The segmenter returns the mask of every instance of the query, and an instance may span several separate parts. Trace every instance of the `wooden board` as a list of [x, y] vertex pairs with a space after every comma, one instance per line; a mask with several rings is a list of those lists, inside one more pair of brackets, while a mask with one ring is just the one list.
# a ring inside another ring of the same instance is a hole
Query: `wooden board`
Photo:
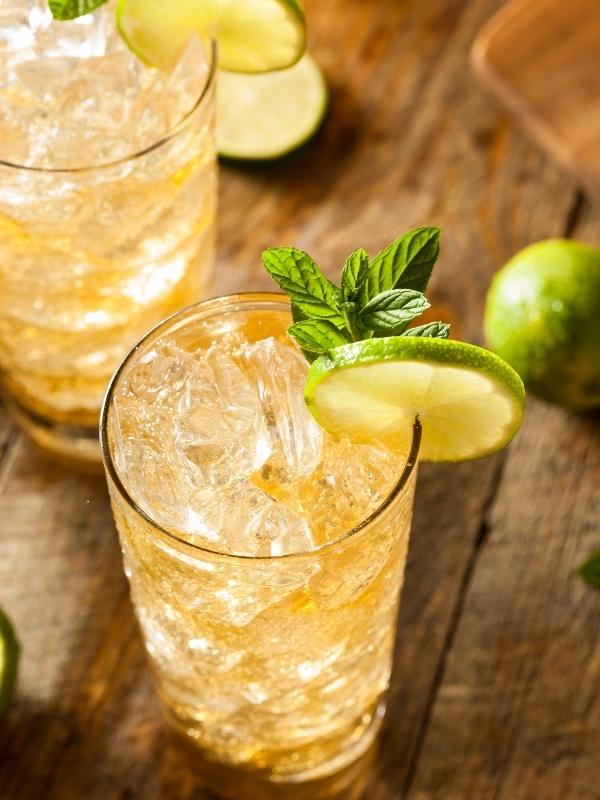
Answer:
[[600, 3], [595, 0], [511, 0], [486, 24], [476, 40], [472, 52], [472, 61], [476, 72], [515, 115], [537, 142], [565, 167], [572, 172], [589, 192], [600, 198]]
[[[367, 776], [367, 800], [495, 799], [504, 777], [493, 758], [497, 737], [492, 721], [499, 704], [513, 731], [524, 731], [508, 760], [512, 794], [505, 790], [504, 800], [573, 800], [562, 789], [587, 787], [597, 776], [588, 751], [600, 719], [595, 698], [600, 636], [597, 628], [600, 594], [583, 588], [569, 573], [597, 534], [591, 510], [567, 516], [567, 508], [592, 501], [598, 486], [592, 423], [530, 403], [525, 431], [508, 455], [456, 467], [424, 465], [420, 471], [413, 534], [401, 611], [389, 711], [378, 762]], [[466, 54], [478, 30], [496, 8], [496, 0], [328, 0], [306, 0], [314, 49], [331, 82], [332, 108], [324, 130], [308, 148], [280, 165], [222, 169], [219, 260], [214, 292], [269, 286], [258, 259], [263, 247], [287, 242], [308, 249], [333, 275], [349, 250], [361, 245], [374, 252], [401, 230], [416, 224], [441, 224], [444, 234], [442, 255], [432, 283], [432, 299], [465, 339], [480, 341], [483, 300], [492, 273], [517, 249], [543, 236], [570, 234], [578, 219], [594, 218], [595, 210], [581, 203], [574, 185], [514, 130], [472, 82]], [[0, 600], [16, 621], [24, 648], [19, 695], [0, 725], [0, 799], [6, 800], [206, 800], [196, 777], [165, 743], [164, 731], [129, 602], [115, 533], [102, 479], [77, 476], [49, 465], [0, 417]], [[567, 753], [570, 779], [557, 781], [558, 766], [535, 784], [520, 780], [544, 757], [551, 763]], [[513, 656], [498, 671], [490, 653], [499, 653], [508, 641]], [[567, 635], [556, 636], [554, 617], [566, 602], [559, 625], [578, 619]], [[582, 232], [600, 243], [600, 232], [591, 224]], [[439, 704], [452, 694], [452, 717]], [[565, 478], [572, 459], [581, 464], [573, 476]], [[481, 696], [485, 701], [475, 717], [472, 703]], [[564, 545], [564, 522], [575, 546]], [[561, 512], [557, 524], [548, 524], [554, 508]], [[535, 572], [528, 576], [527, 563], [536, 555]], [[542, 709], [544, 697], [552, 696], [550, 712]], [[539, 721], [547, 736], [533, 736]], [[497, 568], [492, 592], [486, 584]]]

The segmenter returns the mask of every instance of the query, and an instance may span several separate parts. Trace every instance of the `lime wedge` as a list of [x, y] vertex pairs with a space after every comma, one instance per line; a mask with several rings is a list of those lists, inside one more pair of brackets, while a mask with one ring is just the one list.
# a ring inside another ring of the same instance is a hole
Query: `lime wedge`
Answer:
[[118, 0], [116, 11], [117, 23], [121, 35], [132, 51], [148, 64], [169, 70], [176, 62], [190, 36], [196, 34], [203, 38], [215, 38], [218, 44], [219, 66], [223, 69], [244, 72], [259, 72], [288, 68], [300, 59], [306, 48], [306, 32], [303, 11], [295, 0], [187, 0]]
[[310, 55], [305, 54], [298, 63], [288, 69], [257, 75], [221, 72], [218, 79], [217, 98], [217, 140], [219, 153], [224, 156], [238, 159], [261, 160], [278, 158], [294, 150], [310, 138], [320, 126], [327, 109], [327, 89], [324, 77], [319, 67]]
[[390, 337], [356, 342], [335, 348], [312, 363], [305, 388], [306, 403], [317, 420], [328, 432], [345, 435], [359, 441], [380, 438], [403, 445], [407, 443], [415, 416], [419, 417], [423, 430], [421, 459], [431, 461], [461, 461], [485, 456], [502, 448], [513, 438], [521, 424], [524, 398], [523, 384], [516, 372], [500, 358], [485, 349], [461, 342], [433, 338]]
[[19, 645], [12, 624], [4, 612], [0, 608], [0, 715], [7, 706], [12, 696], [16, 680], [19, 656]]

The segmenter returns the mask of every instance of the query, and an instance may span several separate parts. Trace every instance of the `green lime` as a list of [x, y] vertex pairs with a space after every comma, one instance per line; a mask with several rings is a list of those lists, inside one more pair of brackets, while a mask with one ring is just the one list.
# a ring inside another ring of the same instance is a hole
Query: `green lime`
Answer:
[[558, 239], [550, 239], [534, 244], [517, 253], [495, 277], [488, 293], [485, 316], [485, 332], [489, 346], [520, 374], [528, 390], [545, 400], [581, 410], [600, 405], [600, 251], [582, 243]]
[[0, 608], [0, 714], [5, 710], [12, 696], [16, 681], [20, 648], [15, 635], [14, 629], [9, 619], [4, 612]]
[[320, 126], [327, 109], [327, 87], [323, 74], [311, 55], [305, 54], [298, 63], [288, 69], [261, 74], [242, 74], [222, 71], [219, 76], [217, 94], [217, 140], [219, 153], [230, 158], [260, 160], [278, 158], [294, 150], [310, 138]]
[[118, 29], [132, 51], [148, 64], [166, 69], [171, 68], [183, 50], [188, 39], [194, 33], [203, 38], [215, 38], [218, 44], [219, 64], [221, 68], [241, 72], [260, 72], [287, 68], [299, 60], [306, 48], [306, 32], [303, 12], [297, 0], [245, 0], [239, 3], [228, 0], [203, 0], [196, 2], [180, 0], [118, 0], [116, 11]]
[[421, 458], [430, 461], [458, 461], [481, 457], [501, 449], [513, 438], [521, 424], [523, 412], [524, 388], [519, 376], [504, 361], [485, 349], [461, 342], [440, 339], [396, 336], [366, 340], [336, 347], [313, 362], [309, 370], [305, 393], [307, 405], [321, 426], [333, 434], [345, 434], [357, 441], [379, 438], [400, 444], [407, 444], [415, 416], [419, 416], [423, 430]]

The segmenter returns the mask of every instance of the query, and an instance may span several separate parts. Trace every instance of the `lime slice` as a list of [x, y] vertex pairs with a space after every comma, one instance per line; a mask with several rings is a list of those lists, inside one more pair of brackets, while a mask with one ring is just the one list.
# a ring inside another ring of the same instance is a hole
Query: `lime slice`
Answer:
[[379, 438], [405, 445], [409, 437], [414, 419], [418, 414], [423, 430], [421, 459], [431, 461], [460, 461], [484, 456], [503, 448], [515, 435], [522, 421], [524, 392], [520, 377], [503, 360], [485, 349], [461, 342], [430, 338], [391, 337], [357, 342], [335, 348], [311, 364], [304, 394], [307, 405], [321, 426], [333, 434], [345, 434], [358, 441]]
[[319, 67], [310, 55], [305, 54], [299, 62], [289, 69], [257, 75], [246, 75], [222, 71], [219, 76], [217, 94], [217, 140], [219, 153], [224, 156], [239, 159], [262, 160], [278, 158], [292, 151], [308, 140], [316, 131], [324, 118], [327, 107], [327, 89], [324, 77]]
[[0, 608], [0, 713], [2, 713], [7, 706], [12, 696], [16, 680], [19, 655], [19, 645], [14, 632], [13, 626], [8, 618]]
[[116, 11], [118, 29], [132, 51], [148, 64], [169, 70], [176, 62], [190, 36], [195, 33], [204, 38], [215, 38], [218, 44], [219, 64], [222, 69], [244, 72], [259, 72], [288, 68], [300, 59], [306, 48], [306, 33], [303, 11], [295, 0], [187, 0], [118, 0]]

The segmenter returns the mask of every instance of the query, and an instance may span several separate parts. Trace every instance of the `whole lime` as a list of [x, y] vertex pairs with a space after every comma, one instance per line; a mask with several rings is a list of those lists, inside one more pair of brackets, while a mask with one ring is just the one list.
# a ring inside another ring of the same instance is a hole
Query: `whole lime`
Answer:
[[543, 399], [579, 410], [588, 409], [600, 405], [600, 251], [583, 243], [559, 239], [549, 239], [534, 244], [517, 253], [496, 275], [488, 293], [484, 320], [486, 338], [491, 349], [507, 361], [520, 375], [529, 391]]

